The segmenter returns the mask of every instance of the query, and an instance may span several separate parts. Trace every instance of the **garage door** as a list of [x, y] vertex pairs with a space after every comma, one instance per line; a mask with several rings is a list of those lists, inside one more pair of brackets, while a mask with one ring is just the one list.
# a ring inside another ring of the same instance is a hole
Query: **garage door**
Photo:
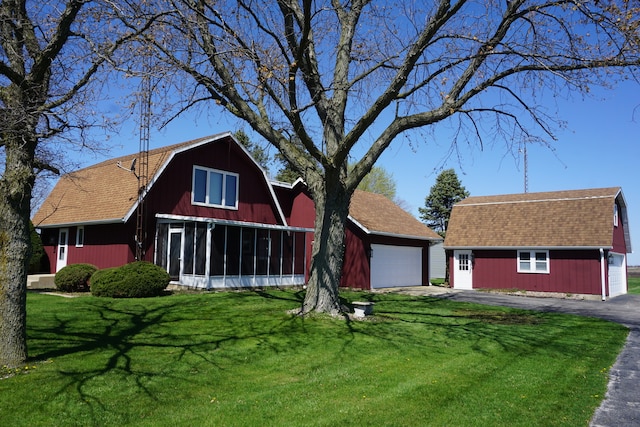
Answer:
[[382, 288], [406, 286], [418, 286], [422, 285], [422, 248], [416, 247], [397, 246], [372, 244], [371, 267], [371, 288]]
[[609, 272], [608, 276], [609, 282], [609, 296], [612, 297], [627, 293], [627, 284], [626, 269], [625, 256], [621, 254], [609, 253]]

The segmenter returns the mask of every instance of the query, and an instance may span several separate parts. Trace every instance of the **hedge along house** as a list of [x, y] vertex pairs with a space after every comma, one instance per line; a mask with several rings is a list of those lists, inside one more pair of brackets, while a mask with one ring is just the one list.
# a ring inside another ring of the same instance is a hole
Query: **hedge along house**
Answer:
[[626, 254], [632, 252], [626, 204], [620, 187], [597, 189], [472, 197], [466, 199], [453, 206], [444, 244], [450, 263], [450, 285], [457, 289], [513, 289], [553, 293], [598, 295], [604, 300], [627, 292]]
[[[50, 261], [50, 271], [54, 272], [71, 263], [90, 263], [102, 268], [122, 265], [135, 260], [137, 245], [141, 244], [142, 259], [153, 262], [167, 269], [175, 283], [196, 288], [210, 288], [301, 285], [307, 281], [313, 235], [314, 207], [301, 180], [292, 185], [271, 182], [264, 171], [229, 132], [149, 151], [148, 156], [149, 182], [142, 194], [146, 238], [137, 243], [136, 217], [139, 204], [137, 175], [126, 168], [135, 164], [136, 154], [106, 161], [62, 177], [33, 218], [34, 225], [40, 229], [44, 246]], [[357, 283], [358, 287], [369, 288], [362, 275], [357, 277], [346, 274], [344, 280]], [[418, 236], [412, 240], [414, 245], [424, 244], [424, 237]], [[358, 260], [356, 264], [366, 264], [371, 260]]]

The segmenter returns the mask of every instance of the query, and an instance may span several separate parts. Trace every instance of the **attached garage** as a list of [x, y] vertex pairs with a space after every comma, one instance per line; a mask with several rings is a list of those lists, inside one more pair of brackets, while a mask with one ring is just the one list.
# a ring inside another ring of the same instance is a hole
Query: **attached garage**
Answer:
[[608, 264], [609, 270], [608, 274], [609, 292], [609, 296], [613, 297], [627, 293], [627, 287], [626, 264], [624, 255], [611, 252], [608, 257]]
[[423, 248], [419, 247], [371, 244], [371, 289], [407, 286], [422, 286], [422, 252]]

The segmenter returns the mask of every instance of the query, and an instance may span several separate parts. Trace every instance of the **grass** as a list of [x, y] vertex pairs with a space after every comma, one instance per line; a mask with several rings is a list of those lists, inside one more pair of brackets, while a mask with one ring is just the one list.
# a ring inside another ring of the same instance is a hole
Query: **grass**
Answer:
[[631, 294], [640, 294], [640, 277], [634, 276], [629, 276], [628, 279], [628, 293]]
[[301, 293], [275, 290], [264, 292], [239, 292], [174, 295], [160, 298], [119, 300], [87, 296], [68, 298], [32, 293], [28, 294], [28, 343], [32, 359], [26, 368], [0, 381], [0, 418], [6, 426], [127, 426], [322, 426], [345, 425], [404, 426], [428, 425], [447, 426], [585, 426], [604, 396], [610, 368], [623, 344], [628, 331], [619, 325], [595, 319], [452, 302], [435, 298], [349, 292], [341, 294], [348, 300], [375, 300], [375, 315], [361, 322], [319, 315], [301, 319], [286, 313], [300, 304]]

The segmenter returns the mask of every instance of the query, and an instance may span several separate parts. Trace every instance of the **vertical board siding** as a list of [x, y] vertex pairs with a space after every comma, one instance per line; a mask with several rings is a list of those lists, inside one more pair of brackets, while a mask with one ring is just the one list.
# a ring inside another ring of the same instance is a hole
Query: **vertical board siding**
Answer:
[[553, 292], [577, 294], [601, 294], [599, 251], [595, 250], [549, 250], [549, 274], [517, 273], [517, 250], [475, 250], [473, 266], [473, 288], [502, 289], [515, 289], [536, 292]]

